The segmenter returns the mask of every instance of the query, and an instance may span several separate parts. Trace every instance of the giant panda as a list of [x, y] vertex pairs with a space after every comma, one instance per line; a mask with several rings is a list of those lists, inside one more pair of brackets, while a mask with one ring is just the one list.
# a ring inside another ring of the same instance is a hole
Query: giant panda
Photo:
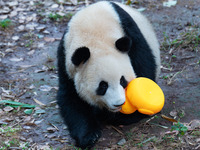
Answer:
[[60, 112], [70, 132], [71, 137], [75, 140], [77, 146], [83, 148], [92, 148], [101, 135], [102, 126], [110, 124], [113, 125], [126, 125], [137, 122], [149, 116], [137, 112], [127, 115], [119, 112], [125, 101], [125, 89], [128, 83], [137, 77], [146, 77], [155, 81], [159, 74], [160, 70], [160, 54], [158, 41], [152, 27], [147, 19], [140, 13], [136, 10], [128, 6], [115, 2], [102, 1], [91, 5], [77, 12], [68, 23], [67, 28], [59, 45], [58, 50], [58, 65], [59, 87], [57, 98]]

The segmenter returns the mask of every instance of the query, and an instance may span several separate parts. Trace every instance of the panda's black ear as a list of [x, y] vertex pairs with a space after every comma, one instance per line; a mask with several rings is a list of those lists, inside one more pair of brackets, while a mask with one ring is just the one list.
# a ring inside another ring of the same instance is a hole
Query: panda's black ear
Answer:
[[71, 59], [72, 63], [76, 66], [79, 66], [82, 62], [83, 64], [89, 59], [90, 55], [90, 52], [88, 48], [86, 47], [81, 47], [77, 49], [76, 50], [73, 55]]
[[115, 45], [118, 50], [122, 52], [128, 52], [130, 49], [132, 45], [132, 41], [129, 37], [125, 36], [126, 37], [123, 37], [119, 39], [115, 42]]

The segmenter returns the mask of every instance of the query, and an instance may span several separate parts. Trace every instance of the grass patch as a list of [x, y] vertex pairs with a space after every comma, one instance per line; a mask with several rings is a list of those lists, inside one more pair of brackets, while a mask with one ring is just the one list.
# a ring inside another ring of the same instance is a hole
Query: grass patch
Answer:
[[177, 132], [178, 130], [178, 136], [180, 136], [185, 135], [185, 134], [188, 130], [188, 128], [179, 122], [175, 123], [171, 128], [172, 131], [176, 130]]
[[12, 136], [17, 132], [21, 130], [21, 127], [14, 128], [9, 126], [3, 125], [0, 127], [0, 134], [6, 136]]
[[164, 33], [164, 40], [161, 46], [161, 49], [164, 50], [170, 50], [171, 48], [180, 49], [184, 48], [188, 48], [193, 51], [198, 51], [198, 49], [200, 46], [200, 28], [196, 27], [191, 27], [189, 28], [185, 31], [181, 33], [180, 34], [176, 39], [170, 39], [170, 38], [164, 31], [163, 35]]
[[60, 21], [61, 21], [72, 19], [70, 18], [74, 15], [70, 13], [69, 13], [63, 16], [57, 13], [50, 13], [48, 17], [50, 20], [59, 22]]
[[9, 19], [3, 19], [5, 20], [1, 20], [0, 23], [0, 27], [4, 29], [9, 27], [10, 25], [11, 27], [12, 21]]

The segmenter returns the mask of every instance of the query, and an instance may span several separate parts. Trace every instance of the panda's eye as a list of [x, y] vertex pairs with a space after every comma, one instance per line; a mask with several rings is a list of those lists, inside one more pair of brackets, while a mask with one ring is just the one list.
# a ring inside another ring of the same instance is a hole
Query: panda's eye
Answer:
[[124, 88], [126, 88], [127, 84], [128, 84], [125, 78], [124, 77], [123, 75], [120, 80], [120, 85]]
[[104, 81], [101, 81], [99, 84], [99, 85], [96, 91], [97, 95], [102, 95], [100, 96], [105, 95], [106, 92], [108, 87], [108, 83]]

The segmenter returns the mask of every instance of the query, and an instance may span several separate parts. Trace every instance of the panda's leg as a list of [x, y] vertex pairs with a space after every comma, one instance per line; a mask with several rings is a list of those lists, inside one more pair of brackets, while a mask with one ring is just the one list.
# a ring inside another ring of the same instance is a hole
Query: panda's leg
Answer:
[[61, 115], [63, 116], [64, 120], [67, 125], [70, 132], [71, 137], [75, 139], [76, 143], [77, 146], [82, 148], [83, 149], [87, 148], [91, 148], [101, 136], [101, 129], [100, 125], [95, 116], [91, 107], [80, 99], [76, 94], [67, 92], [66, 89], [62, 89], [60, 88], [58, 92], [58, 102], [60, 109]]
[[129, 114], [123, 114], [119, 112], [120, 113], [117, 113], [111, 117], [110, 122], [109, 120], [109, 124], [116, 125], [128, 125], [139, 122], [141, 120], [145, 118], [149, 118], [150, 116], [142, 114], [137, 111], [135, 113]]

